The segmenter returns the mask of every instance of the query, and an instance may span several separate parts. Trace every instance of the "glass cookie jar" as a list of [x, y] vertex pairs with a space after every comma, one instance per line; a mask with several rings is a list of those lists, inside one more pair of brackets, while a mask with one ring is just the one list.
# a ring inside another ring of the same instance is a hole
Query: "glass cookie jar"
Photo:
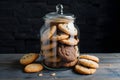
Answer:
[[79, 52], [78, 45], [79, 41], [80, 41], [78, 37], [79, 35], [79, 31], [77, 27], [74, 23], [75, 18], [73, 14], [63, 14], [63, 6], [60, 4], [56, 6], [56, 12], [52, 12], [45, 15], [44, 18], [45, 22], [43, 26], [41, 27], [40, 32], [40, 43], [41, 47], [40, 49], [41, 53], [40, 51], [42, 58], [43, 56], [43, 62], [42, 60], [44, 67], [45, 67], [52, 70], [58, 69], [59, 70], [72, 67], [77, 63], [77, 57], [79, 56]]

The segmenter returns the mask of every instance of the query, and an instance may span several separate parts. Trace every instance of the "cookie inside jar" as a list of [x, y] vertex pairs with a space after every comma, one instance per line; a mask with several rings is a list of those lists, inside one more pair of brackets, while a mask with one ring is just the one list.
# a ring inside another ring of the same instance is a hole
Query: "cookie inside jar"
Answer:
[[79, 40], [78, 35], [79, 37], [78, 29], [75, 25], [74, 23], [74, 19], [76, 19], [71, 15], [61, 14], [57, 12], [58, 13], [50, 13], [46, 15], [45, 19], [45, 23], [43, 27], [41, 28], [40, 35], [41, 35], [40, 40], [41, 49], [40, 49], [42, 57], [43, 57], [43, 64], [47, 69], [56, 70], [56, 69], [59, 70], [67, 68], [71, 68], [71, 67], [75, 66], [75, 65], [77, 62], [77, 58], [79, 55], [79, 50], [78, 46]]

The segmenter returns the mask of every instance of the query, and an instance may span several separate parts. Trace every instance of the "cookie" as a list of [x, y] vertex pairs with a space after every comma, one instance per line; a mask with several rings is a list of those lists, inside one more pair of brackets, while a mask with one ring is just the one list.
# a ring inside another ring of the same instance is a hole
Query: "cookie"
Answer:
[[60, 24], [58, 25], [58, 29], [62, 31], [67, 34], [71, 35], [75, 35], [74, 36], [78, 34], [77, 29], [75, 28], [73, 23], [71, 22], [67, 24]]
[[61, 58], [57, 56], [53, 56], [53, 57], [46, 58], [45, 61], [46, 62], [53, 62], [54, 63], [62, 61], [61, 60]]
[[58, 54], [62, 59], [64, 61], [69, 62], [74, 61], [77, 57], [75, 53], [76, 51], [74, 47], [75, 46], [71, 46], [63, 45], [62, 44], [58, 46]]
[[70, 36], [69, 35], [64, 33], [59, 33], [55, 35], [54, 35], [49, 39], [54, 41], [55, 39], [56, 41], [66, 39]]
[[91, 60], [83, 59], [79, 59], [78, 62], [78, 64], [85, 66], [85, 67], [94, 68], [94, 69], [99, 68], [99, 65], [95, 62]]
[[95, 56], [91, 55], [82, 55], [78, 57], [81, 59], [85, 59], [92, 60], [98, 63], [99, 62], [99, 58]]
[[52, 51], [43, 51], [42, 54], [45, 58], [47, 58], [51, 57], [56, 56], [56, 52]]
[[31, 63], [35, 61], [39, 56], [39, 54], [33, 53], [29, 53], [24, 55], [23, 55], [20, 60], [20, 63], [24, 65], [30, 64]]
[[68, 38], [66, 39], [58, 41], [63, 44], [70, 45], [77, 45], [79, 41], [79, 39], [72, 38]]
[[27, 64], [29, 65], [25, 66], [24, 71], [28, 73], [38, 72], [42, 70], [43, 70], [43, 66], [41, 64], [33, 63], [31, 64]]
[[75, 71], [78, 73], [83, 74], [87, 74], [85, 75], [90, 74], [94, 74], [96, 71], [96, 69], [89, 68], [79, 65], [75, 65]]
[[41, 50], [49, 50], [57, 46], [57, 43], [55, 42], [51, 42], [53, 43], [46, 44], [42, 44], [41, 46]]
[[63, 62], [62, 65], [64, 67], [71, 67], [75, 66], [78, 60], [76, 58], [74, 61], [68, 62]]
[[44, 42], [47, 40], [49, 40], [51, 36], [55, 33], [56, 29], [56, 28], [55, 24], [54, 26], [51, 26], [45, 30], [41, 31], [41, 41]]

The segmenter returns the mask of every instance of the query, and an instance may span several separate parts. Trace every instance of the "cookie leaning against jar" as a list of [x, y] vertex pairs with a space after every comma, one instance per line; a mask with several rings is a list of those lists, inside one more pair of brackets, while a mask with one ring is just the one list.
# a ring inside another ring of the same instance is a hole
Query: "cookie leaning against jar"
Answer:
[[28, 54], [24, 54], [20, 59], [20, 64], [25, 65], [29, 64], [35, 61], [39, 56], [39, 54], [35, 53], [26, 53]]
[[[77, 73], [84, 74], [94, 74], [95, 73], [97, 68], [99, 68], [99, 64], [98, 63], [99, 61], [98, 60], [100, 59], [95, 56], [91, 55], [81, 55], [78, 59], [78, 63], [76, 64], [74, 69]], [[88, 56], [84, 58], [83, 56]], [[80, 58], [81, 57], [83, 58]]]
[[81, 59], [85, 59], [92, 60], [98, 63], [99, 62], [99, 58], [95, 56], [91, 55], [82, 55], [78, 57]]

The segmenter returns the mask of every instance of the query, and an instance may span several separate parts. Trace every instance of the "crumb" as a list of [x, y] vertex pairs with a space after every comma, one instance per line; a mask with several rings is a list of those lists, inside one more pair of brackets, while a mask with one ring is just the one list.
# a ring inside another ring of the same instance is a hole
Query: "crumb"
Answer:
[[42, 72], [41, 74], [40, 72], [39, 76], [43, 76]]
[[57, 73], [52, 73], [51, 76], [55, 76], [56, 74]]
[[108, 66], [113, 66], [110, 64], [108, 64]]
[[111, 67], [113, 65], [111, 64], [107, 64], [105, 65]]

